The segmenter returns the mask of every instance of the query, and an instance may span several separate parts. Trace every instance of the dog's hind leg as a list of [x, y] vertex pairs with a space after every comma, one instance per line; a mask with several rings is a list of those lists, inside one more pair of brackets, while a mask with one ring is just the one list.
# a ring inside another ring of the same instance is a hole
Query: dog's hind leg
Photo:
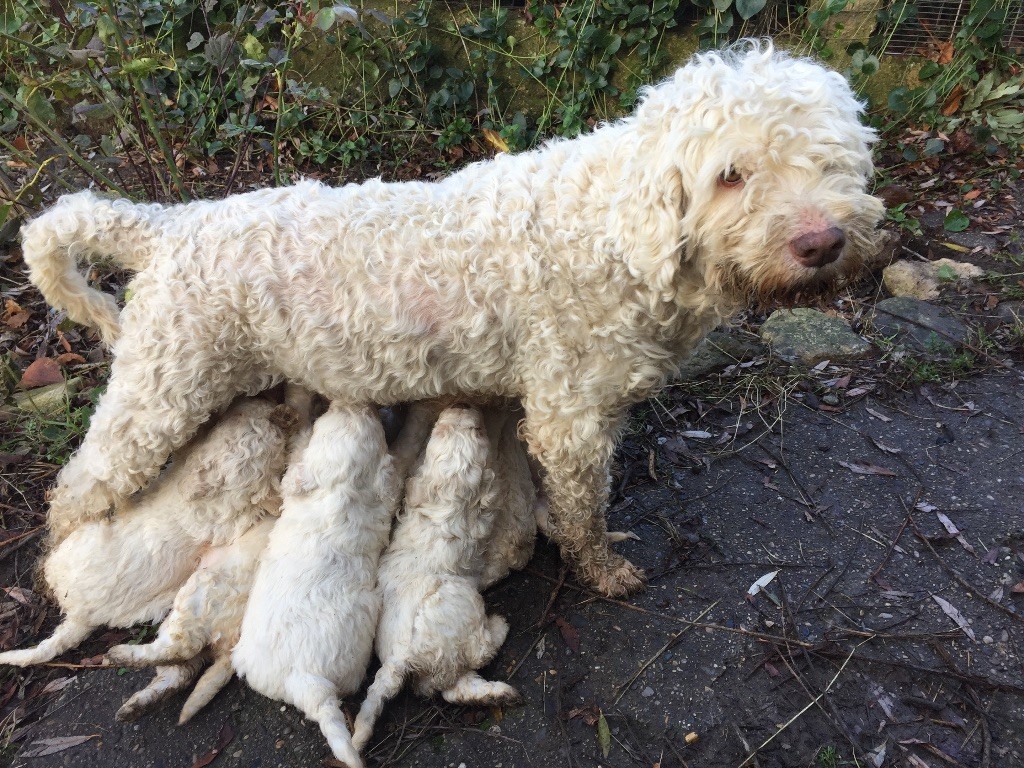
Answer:
[[230, 653], [226, 653], [215, 659], [199, 680], [184, 704], [179, 717], [178, 724], [183, 725], [211, 701], [214, 697], [231, 679], [234, 673], [231, 663]]
[[321, 676], [299, 672], [292, 672], [285, 681], [285, 688], [290, 698], [304, 713], [308, 718], [317, 722], [330, 747], [335, 758], [343, 762], [350, 768], [363, 768], [362, 761], [353, 745], [343, 712], [340, 706], [336, 686]]
[[406, 676], [406, 670], [401, 662], [391, 661], [384, 664], [378, 671], [355, 720], [352, 741], [354, 748], [361, 752], [369, 741], [376, 721], [380, 715], [386, 702], [398, 694], [402, 687]]
[[197, 676], [203, 665], [202, 655], [180, 664], [157, 667], [155, 676], [147, 686], [133, 695], [118, 709], [115, 718], [122, 722], [131, 721], [154, 710], [162, 702], [174, 694], [186, 688]]
[[497, 681], [487, 681], [474, 671], [466, 674], [459, 678], [454, 685], [441, 692], [444, 700], [453, 704], [476, 705], [494, 705], [518, 703], [520, 696], [516, 689], [506, 683]]
[[608, 596], [622, 596], [638, 590], [643, 586], [643, 573], [621, 556], [610, 550], [605, 519], [610, 483], [609, 469], [621, 419], [610, 419], [589, 409], [580, 409], [570, 413], [563, 409], [554, 414], [545, 399], [532, 396], [523, 400], [526, 411], [525, 434], [530, 450], [544, 468], [544, 490], [548, 500], [548, 534], [559, 546], [564, 560], [573, 566], [580, 581]]
[[71, 618], [67, 618], [56, 628], [52, 636], [34, 647], [0, 653], [0, 664], [8, 664], [21, 667], [44, 663], [49, 661], [62, 653], [75, 647], [87, 638], [97, 626]]

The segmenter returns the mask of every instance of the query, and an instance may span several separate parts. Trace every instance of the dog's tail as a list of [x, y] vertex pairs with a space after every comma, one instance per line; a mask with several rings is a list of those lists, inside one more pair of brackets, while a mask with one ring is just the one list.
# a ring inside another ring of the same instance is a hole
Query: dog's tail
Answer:
[[400, 661], [392, 660], [384, 664], [378, 671], [356, 718], [353, 730], [352, 743], [356, 750], [362, 752], [370, 739], [374, 725], [381, 713], [386, 702], [398, 694], [402, 687], [408, 672], [405, 664]]
[[234, 673], [232, 666], [230, 653], [225, 653], [214, 660], [212, 664], [202, 675], [184, 704], [179, 717], [178, 726], [186, 723], [213, 699], [216, 694], [230, 681]]
[[108, 255], [118, 266], [135, 271], [143, 270], [152, 259], [156, 234], [153, 224], [162, 207], [157, 205], [137, 205], [125, 200], [108, 200], [87, 191], [62, 197], [52, 208], [26, 225], [23, 236], [23, 254], [30, 271], [29, 277], [52, 306], [65, 309], [72, 320], [98, 329], [103, 340], [111, 345], [120, 333], [119, 310], [112, 296], [92, 288], [76, 267], [79, 256], [91, 259]]
[[6, 664], [22, 667], [48, 662], [62, 653], [75, 647], [88, 637], [95, 628], [95, 625], [70, 618], [67, 618], [57, 627], [52, 636], [34, 647], [0, 653], [0, 664]]

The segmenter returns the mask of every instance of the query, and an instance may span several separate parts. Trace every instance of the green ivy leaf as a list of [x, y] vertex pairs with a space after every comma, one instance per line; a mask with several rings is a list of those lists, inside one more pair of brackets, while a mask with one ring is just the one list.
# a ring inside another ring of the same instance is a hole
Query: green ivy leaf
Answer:
[[942, 264], [937, 271], [937, 277], [943, 281], [955, 281], [959, 279], [958, 273], [949, 264]]
[[600, 749], [604, 758], [607, 758], [611, 747], [611, 736], [610, 729], [604, 714], [600, 712], [597, 726], [597, 736]]
[[749, 19], [762, 10], [766, 4], [766, 0], [736, 0], [736, 9], [739, 15], [745, 20]]
[[8, 203], [0, 205], [0, 226], [3, 226], [7, 220], [10, 211], [13, 206], [13, 203]]
[[945, 148], [945, 144], [941, 139], [935, 138], [931, 138], [926, 141], [924, 149], [924, 156], [934, 156], [942, 152]]
[[313, 20], [313, 26], [323, 31], [329, 31], [334, 24], [335, 20], [335, 12], [333, 6], [323, 8], [318, 11]]
[[56, 120], [54, 107], [40, 89], [34, 89], [27, 100], [26, 105], [30, 113], [41, 122], [45, 123], [49, 126], [53, 126]]
[[949, 232], [961, 232], [968, 228], [970, 224], [970, 219], [963, 213], [956, 209], [952, 209], [946, 216], [944, 222], [944, 229]]

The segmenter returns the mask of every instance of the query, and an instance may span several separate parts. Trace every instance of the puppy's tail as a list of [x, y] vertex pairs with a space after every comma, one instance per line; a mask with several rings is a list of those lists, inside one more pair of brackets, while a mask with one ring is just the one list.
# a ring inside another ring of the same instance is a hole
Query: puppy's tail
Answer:
[[398, 694], [402, 687], [408, 671], [403, 663], [396, 661], [389, 661], [379, 669], [356, 718], [353, 730], [352, 743], [356, 750], [362, 752], [369, 741], [376, 721], [380, 715], [386, 702]]
[[234, 673], [231, 663], [231, 654], [227, 653], [216, 658], [212, 664], [204, 673], [183, 705], [177, 725], [182, 725], [186, 723], [213, 699], [216, 694], [230, 681]]
[[77, 260], [83, 256], [89, 260], [109, 255], [118, 266], [135, 271], [143, 270], [151, 262], [156, 234], [153, 224], [161, 209], [160, 205], [137, 205], [125, 200], [107, 200], [87, 191], [62, 197], [55, 205], [23, 228], [23, 257], [30, 270], [29, 277], [52, 306], [65, 309], [73, 321], [98, 328], [103, 341], [112, 344], [120, 334], [119, 310], [112, 296], [92, 288], [77, 268]]
[[75, 647], [87, 638], [95, 628], [94, 625], [68, 618], [57, 627], [52, 636], [35, 647], [9, 651], [0, 654], [0, 664], [6, 664], [22, 667], [48, 662], [65, 651]]

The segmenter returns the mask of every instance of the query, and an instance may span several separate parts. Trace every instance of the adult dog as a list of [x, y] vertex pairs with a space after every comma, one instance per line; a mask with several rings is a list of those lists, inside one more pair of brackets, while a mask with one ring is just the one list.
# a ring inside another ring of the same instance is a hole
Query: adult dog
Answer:
[[[861, 106], [843, 77], [812, 62], [775, 52], [769, 44], [747, 43], [728, 51], [697, 55], [667, 80], [644, 91], [635, 114], [578, 138], [474, 164], [438, 183], [367, 183], [334, 189], [312, 182], [180, 206], [136, 205], [83, 193], [67, 196], [25, 228], [24, 252], [32, 277], [49, 301], [79, 321], [96, 325], [115, 345], [111, 378], [81, 449], [61, 473], [51, 497], [50, 521], [57, 540], [83, 520], [94, 519], [153, 479], [168, 454], [239, 392], [254, 393], [283, 378], [300, 383], [341, 404], [393, 403], [443, 395], [496, 395], [522, 398], [527, 445], [544, 467], [551, 534], [582, 580], [608, 595], [621, 595], [642, 585], [642, 573], [608, 548], [604, 515], [611, 457], [627, 406], [652, 394], [705, 333], [752, 299], [788, 298], [837, 280], [870, 246], [884, 206], [865, 192], [872, 173], [872, 131], [859, 123]], [[116, 304], [88, 286], [74, 266], [74, 257], [101, 254], [139, 272], [116, 339]]]

